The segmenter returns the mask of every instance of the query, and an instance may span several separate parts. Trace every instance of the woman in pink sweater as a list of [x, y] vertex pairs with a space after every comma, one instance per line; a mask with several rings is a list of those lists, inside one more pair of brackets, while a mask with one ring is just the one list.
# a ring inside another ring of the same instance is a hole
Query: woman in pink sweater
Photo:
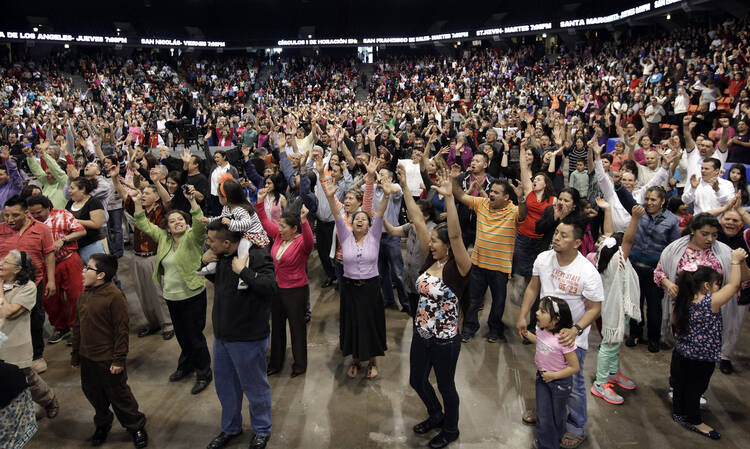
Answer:
[[257, 198], [257, 214], [264, 228], [273, 241], [271, 253], [274, 264], [278, 287], [278, 295], [272, 303], [272, 322], [271, 353], [267, 372], [269, 376], [280, 372], [284, 363], [286, 344], [286, 322], [289, 321], [292, 350], [294, 360], [291, 376], [293, 378], [306, 372], [307, 362], [305, 310], [309, 295], [309, 284], [306, 272], [306, 263], [313, 249], [313, 235], [307, 219], [308, 209], [303, 206], [299, 216], [287, 211], [282, 214], [278, 225], [274, 224], [267, 215], [263, 203], [267, 193], [266, 189], [260, 189]]

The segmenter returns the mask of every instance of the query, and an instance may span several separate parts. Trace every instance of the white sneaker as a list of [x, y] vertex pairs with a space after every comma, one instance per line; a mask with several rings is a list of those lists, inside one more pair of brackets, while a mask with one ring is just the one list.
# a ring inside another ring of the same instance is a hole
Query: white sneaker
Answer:
[[214, 274], [216, 273], [216, 268], [217, 264], [215, 262], [211, 262], [196, 272], [196, 275], [200, 276], [204, 276]]
[[248, 285], [242, 280], [240, 279], [238, 283], [238, 290], [244, 290], [248, 289]]
[[40, 359], [33, 360], [31, 367], [33, 371], [35, 371], [37, 374], [41, 374], [45, 372], [48, 368], [46, 360], [43, 358], [38, 358]]

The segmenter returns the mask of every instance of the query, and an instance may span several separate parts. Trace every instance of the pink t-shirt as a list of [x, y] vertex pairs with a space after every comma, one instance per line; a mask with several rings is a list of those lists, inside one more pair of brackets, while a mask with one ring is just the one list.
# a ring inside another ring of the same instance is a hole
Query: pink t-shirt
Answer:
[[575, 346], [564, 346], [558, 342], [558, 336], [552, 334], [547, 331], [537, 327], [536, 332], [536, 345], [535, 362], [537, 369], [541, 372], [547, 371], [552, 372], [560, 371], [568, 366], [567, 362], [564, 354], [575, 351]]

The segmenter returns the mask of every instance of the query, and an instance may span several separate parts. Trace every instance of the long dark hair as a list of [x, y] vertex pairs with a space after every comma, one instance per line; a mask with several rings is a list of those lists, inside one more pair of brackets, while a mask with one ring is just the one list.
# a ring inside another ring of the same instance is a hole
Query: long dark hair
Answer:
[[[264, 182], [267, 180], [270, 180], [274, 186], [274, 190], [273, 195], [275, 204], [279, 203], [281, 192], [283, 185], [280, 180], [280, 176], [275, 174], [271, 175], [265, 177]], [[262, 188], [259, 185], [258, 188]]]
[[559, 333], [563, 329], [573, 327], [572, 313], [566, 301], [557, 297], [545, 296], [540, 301], [539, 308], [549, 314], [552, 319], [559, 318], [558, 322], [554, 328], [550, 330], [550, 333], [555, 334]]
[[597, 267], [599, 272], [602, 273], [606, 270], [612, 258], [617, 252], [621, 246], [623, 237], [623, 233], [616, 233], [612, 236], [616, 241], [616, 245], [611, 248], [603, 247], [599, 252], [598, 262]]
[[242, 186], [235, 179], [228, 179], [223, 183], [219, 193], [225, 197], [227, 205], [231, 207], [243, 207], [251, 215], [256, 212], [254, 206], [246, 199]]
[[737, 169], [740, 174], [740, 179], [735, 183], [733, 181], [736, 191], [740, 192], [741, 194], [742, 205], [748, 204], [750, 201], [750, 196], [747, 189], [748, 185], [747, 178], [746, 169], [744, 165], [740, 163], [734, 163], [730, 169], [729, 173], [731, 174], [731, 171]]
[[684, 335], [689, 332], [690, 306], [696, 294], [700, 293], [704, 283], [721, 283], [723, 279], [722, 275], [712, 268], [705, 266], [699, 266], [695, 272], [684, 271], [680, 273], [677, 279], [678, 293], [675, 303], [674, 311], [676, 319], [674, 325], [674, 331], [676, 335]]
[[711, 214], [704, 211], [703, 213], [693, 216], [690, 221], [688, 225], [685, 229], [682, 234], [683, 236], [690, 234], [691, 236], [698, 230], [706, 226], [713, 227], [718, 230], [722, 229], [720, 224], [717, 218]]
[[575, 209], [571, 213], [572, 215], [575, 211], [576, 214], [581, 212], [583, 210], [583, 206], [581, 200], [580, 192], [576, 189], [572, 187], [566, 187], [561, 190], [557, 196], [559, 200], [561, 194], [566, 193], [570, 194], [573, 200], [573, 205], [574, 203]]
[[532, 184], [533, 180], [536, 176], [542, 176], [545, 183], [545, 187], [543, 192], [543, 196], [541, 202], [544, 202], [551, 198], [555, 196], [555, 189], [552, 181], [546, 173], [540, 171], [532, 176]]

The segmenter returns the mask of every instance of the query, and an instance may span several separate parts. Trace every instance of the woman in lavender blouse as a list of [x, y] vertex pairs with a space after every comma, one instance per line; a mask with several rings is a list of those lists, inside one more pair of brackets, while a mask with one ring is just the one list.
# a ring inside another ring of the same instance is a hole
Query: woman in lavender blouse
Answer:
[[342, 329], [341, 348], [344, 356], [352, 354], [352, 362], [347, 374], [349, 378], [356, 378], [360, 368], [360, 360], [365, 359], [369, 360], [366, 377], [371, 380], [377, 376], [376, 356], [383, 356], [386, 349], [386, 337], [385, 314], [379, 279], [378, 266], [379, 245], [383, 228], [383, 218], [388, 202], [387, 197], [397, 188], [394, 184], [383, 185], [384, 197], [380, 202], [376, 215], [372, 218], [364, 211], [355, 212], [351, 218], [352, 230], [346, 226], [335, 197], [336, 186], [328, 181], [325, 185], [325, 191], [336, 225], [337, 234], [342, 247], [344, 276], [341, 288], [341, 311]]

